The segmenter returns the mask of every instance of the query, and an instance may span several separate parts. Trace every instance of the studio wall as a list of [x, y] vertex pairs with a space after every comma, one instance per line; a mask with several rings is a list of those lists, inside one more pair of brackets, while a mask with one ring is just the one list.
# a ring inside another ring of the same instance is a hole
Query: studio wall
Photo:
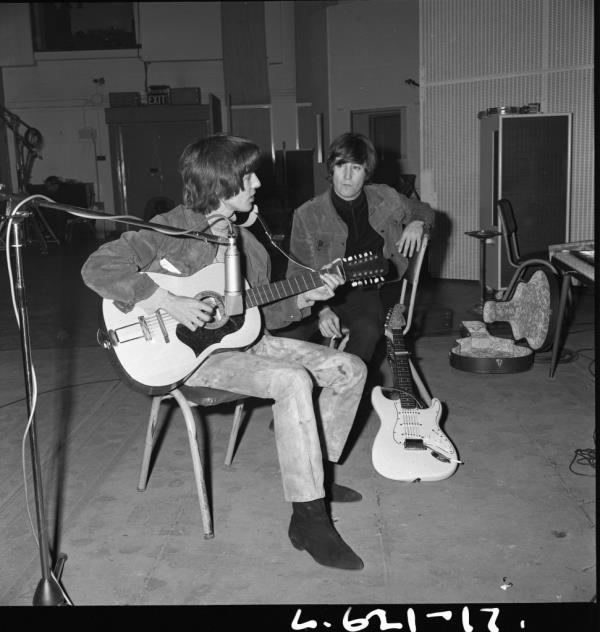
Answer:
[[430, 272], [441, 278], [478, 279], [479, 247], [477, 241], [465, 235], [465, 231], [487, 228], [479, 226], [479, 127], [478, 112], [493, 107], [539, 103], [543, 113], [573, 113], [570, 240], [593, 239], [594, 219], [593, 145], [594, 131], [593, 108], [593, 35], [594, 13], [592, 0], [436, 0], [420, 0], [421, 126], [421, 196], [438, 210], [440, 219], [430, 252]]

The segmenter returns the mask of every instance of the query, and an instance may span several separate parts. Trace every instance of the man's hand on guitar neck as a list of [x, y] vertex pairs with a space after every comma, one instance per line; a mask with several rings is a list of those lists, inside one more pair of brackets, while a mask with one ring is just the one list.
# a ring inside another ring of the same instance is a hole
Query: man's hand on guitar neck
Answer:
[[298, 295], [297, 300], [297, 304], [300, 309], [311, 306], [317, 301], [325, 301], [333, 297], [336, 288], [344, 283], [342, 276], [336, 273], [322, 272], [320, 275], [324, 283], [324, 285]]

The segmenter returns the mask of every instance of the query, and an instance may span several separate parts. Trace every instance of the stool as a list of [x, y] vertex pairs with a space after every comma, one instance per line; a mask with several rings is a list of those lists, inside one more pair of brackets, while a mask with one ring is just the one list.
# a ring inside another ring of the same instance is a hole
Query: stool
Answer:
[[483, 306], [486, 300], [487, 295], [486, 290], [486, 261], [485, 259], [486, 241], [491, 238], [501, 235], [501, 232], [494, 229], [483, 229], [476, 231], [468, 231], [464, 234], [478, 239], [480, 244], [480, 304], [475, 306], [471, 311], [478, 314], [483, 314]]

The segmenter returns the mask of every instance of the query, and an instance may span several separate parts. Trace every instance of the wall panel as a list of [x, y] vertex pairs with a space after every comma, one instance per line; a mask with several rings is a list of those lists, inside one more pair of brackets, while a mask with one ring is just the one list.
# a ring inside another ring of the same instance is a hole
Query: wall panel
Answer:
[[477, 279], [479, 271], [478, 243], [463, 232], [480, 228], [478, 212], [479, 181], [478, 112], [487, 108], [505, 105], [518, 106], [538, 101], [544, 113], [573, 112], [571, 227], [571, 239], [589, 238], [593, 230], [593, 95], [592, 91], [593, 5], [592, 0], [529, 0], [420, 0], [421, 165], [421, 196], [438, 210], [440, 219], [430, 253], [430, 272], [442, 278]]

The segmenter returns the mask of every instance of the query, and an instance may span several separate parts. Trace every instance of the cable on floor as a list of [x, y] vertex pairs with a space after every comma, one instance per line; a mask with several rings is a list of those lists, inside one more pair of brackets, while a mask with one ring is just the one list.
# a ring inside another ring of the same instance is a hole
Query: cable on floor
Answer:
[[[596, 464], [596, 452], [594, 448], [587, 449], [576, 449], [572, 460], [569, 466], [569, 470], [574, 474], [581, 476], [595, 476], [595, 472], [587, 474], [577, 471], [573, 468], [574, 464], [590, 467], [595, 470]], [[596, 433], [594, 432], [593, 440], [595, 446], [596, 440]]]
[[[66, 385], [50, 389], [44, 391], [38, 392], [38, 397], [43, 395], [88, 385], [94, 385], [104, 383], [118, 382], [120, 378], [111, 378], [113, 379], [97, 380], [73, 384]], [[26, 401], [27, 397], [23, 397], [0, 405], [0, 410], [9, 406], [22, 402]]]

